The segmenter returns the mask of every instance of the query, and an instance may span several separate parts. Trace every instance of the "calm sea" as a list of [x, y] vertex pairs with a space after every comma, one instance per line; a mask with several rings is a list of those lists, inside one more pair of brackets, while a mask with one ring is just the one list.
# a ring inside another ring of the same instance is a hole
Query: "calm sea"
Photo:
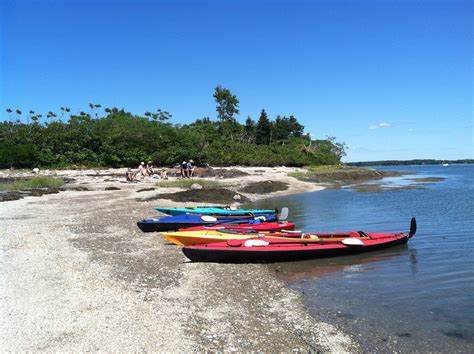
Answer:
[[[414, 184], [424, 189], [403, 189], [392, 191], [363, 193], [347, 188], [302, 194], [260, 201], [257, 207], [274, 207], [289, 206], [291, 219], [297, 223], [297, 227], [308, 232], [327, 232], [351, 230], [390, 232], [408, 231], [410, 218], [416, 216], [418, 224], [418, 232], [407, 245], [367, 254], [271, 265], [290, 287], [303, 294], [311, 311], [315, 316], [337, 324], [358, 339], [366, 351], [442, 351], [473, 352], [474, 346], [474, 165], [452, 165], [446, 166], [379, 167], [385, 170], [413, 171], [418, 174], [386, 179], [382, 182], [394, 188]], [[411, 178], [442, 177], [446, 180], [427, 184], [415, 183]]]

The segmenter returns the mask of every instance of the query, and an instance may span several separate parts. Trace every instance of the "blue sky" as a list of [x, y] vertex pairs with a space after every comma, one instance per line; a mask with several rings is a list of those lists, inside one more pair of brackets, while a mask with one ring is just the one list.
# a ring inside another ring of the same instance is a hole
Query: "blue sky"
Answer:
[[300, 1], [242, 1], [232, 0], [210, 1], [14, 0], [2, 0], [1, 5], [1, 38], [0, 109], [4, 120], [6, 108], [46, 112], [66, 105], [76, 112], [88, 109], [88, 102], [99, 103], [107, 107], [116, 106], [138, 114], [159, 108], [173, 113], [172, 123], [188, 123], [205, 116], [216, 118], [213, 90], [218, 84], [228, 88], [240, 99], [240, 122], [249, 115], [256, 120], [263, 107], [272, 119], [277, 115], [295, 115], [315, 139], [333, 135], [348, 145], [346, 161], [425, 158], [449, 159], [473, 158], [472, 97], [472, 5], [467, 1]]

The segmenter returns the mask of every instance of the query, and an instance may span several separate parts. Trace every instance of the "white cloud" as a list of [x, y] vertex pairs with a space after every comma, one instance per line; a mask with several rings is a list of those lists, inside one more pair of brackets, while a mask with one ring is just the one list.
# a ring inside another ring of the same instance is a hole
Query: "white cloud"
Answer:
[[392, 127], [392, 125], [388, 123], [384, 122], [382, 122], [378, 124], [373, 124], [368, 126], [369, 129], [374, 130], [372, 129], [384, 128], [388, 128]]

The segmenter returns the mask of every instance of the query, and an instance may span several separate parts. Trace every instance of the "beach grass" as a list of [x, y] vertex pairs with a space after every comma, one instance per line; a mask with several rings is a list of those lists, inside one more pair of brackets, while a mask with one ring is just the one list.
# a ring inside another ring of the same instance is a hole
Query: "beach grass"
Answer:
[[157, 187], [164, 188], [177, 188], [188, 189], [194, 184], [198, 184], [205, 188], [213, 188], [222, 187], [223, 184], [217, 181], [212, 180], [200, 179], [180, 179], [178, 180], [172, 180], [160, 181], [155, 184]]
[[30, 179], [18, 180], [12, 182], [0, 183], [0, 191], [7, 191], [22, 190], [44, 188], [57, 188], [61, 187], [64, 183], [63, 179], [51, 177], [34, 177]]

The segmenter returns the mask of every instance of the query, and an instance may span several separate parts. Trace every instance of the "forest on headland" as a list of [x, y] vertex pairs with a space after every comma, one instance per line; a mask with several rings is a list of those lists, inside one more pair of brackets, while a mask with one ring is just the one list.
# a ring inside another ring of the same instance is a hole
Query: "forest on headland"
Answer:
[[239, 99], [229, 90], [218, 85], [213, 92], [217, 115], [214, 120], [208, 117], [197, 119], [192, 124], [172, 124], [172, 113], [159, 109], [138, 115], [115, 107], [109, 108], [91, 102], [86, 112], [72, 113], [69, 107], [60, 107], [59, 111], [43, 114], [33, 111], [23, 112], [18, 109], [6, 108], [7, 117], [0, 124], [0, 168], [22, 168], [45, 167], [65, 168], [78, 167], [114, 167], [135, 166], [141, 161], [151, 161], [160, 166], [171, 166], [184, 160], [193, 159], [197, 165], [227, 166], [232, 165], [257, 166], [275, 166], [280, 165], [293, 166], [338, 164], [345, 155], [346, 146], [332, 138], [313, 140], [294, 116], [277, 116], [271, 120], [263, 108], [257, 120], [248, 116], [242, 125], [235, 117], [239, 112]]

